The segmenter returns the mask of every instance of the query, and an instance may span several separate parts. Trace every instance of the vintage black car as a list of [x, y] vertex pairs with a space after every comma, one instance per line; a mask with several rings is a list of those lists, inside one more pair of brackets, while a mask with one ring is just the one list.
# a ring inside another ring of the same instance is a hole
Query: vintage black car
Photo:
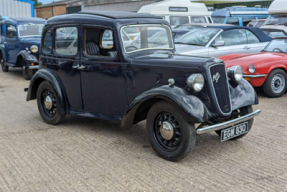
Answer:
[[[221, 59], [184, 56], [175, 54], [171, 29], [167, 22], [156, 16], [124, 12], [84, 12], [54, 17], [48, 20], [43, 30], [40, 54], [40, 70], [34, 75], [28, 88], [27, 101], [37, 99], [38, 109], [44, 121], [50, 124], [58, 124], [68, 114], [120, 121], [122, 128], [129, 129], [135, 124], [146, 119], [148, 135], [153, 148], [163, 158], [174, 161], [184, 158], [194, 147], [197, 134], [215, 131], [221, 136], [221, 141], [240, 138], [250, 131], [254, 116], [260, 113], [260, 110], [253, 111], [251, 106], [258, 103], [257, 95], [252, 87], [246, 80], [242, 79], [242, 70], [241, 66], [235, 66], [226, 71], [224, 63]], [[136, 28], [140, 45], [136, 46], [125, 43], [125, 29]], [[154, 42], [148, 38], [148, 30], [155, 30], [162, 31], [161, 39]], [[60, 35], [64, 30], [75, 34], [65, 39]]]
[[42, 29], [44, 26], [46, 20], [39, 18], [9, 18], [1, 21], [1, 25], [0, 50], [0, 55], [1, 67], [4, 72], [8, 72], [9, 67], [21, 67], [24, 78], [28, 80], [32, 78], [33, 74], [38, 68], [38, 58], [39, 54], [38, 51], [40, 44]]

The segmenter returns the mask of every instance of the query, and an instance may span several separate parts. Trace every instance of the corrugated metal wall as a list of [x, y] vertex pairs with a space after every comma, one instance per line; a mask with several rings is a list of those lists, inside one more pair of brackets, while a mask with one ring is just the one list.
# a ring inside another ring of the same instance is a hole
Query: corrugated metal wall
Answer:
[[26, 2], [19, 1], [13, 0], [0, 0], [0, 15], [11, 17], [31, 17], [31, 4]]

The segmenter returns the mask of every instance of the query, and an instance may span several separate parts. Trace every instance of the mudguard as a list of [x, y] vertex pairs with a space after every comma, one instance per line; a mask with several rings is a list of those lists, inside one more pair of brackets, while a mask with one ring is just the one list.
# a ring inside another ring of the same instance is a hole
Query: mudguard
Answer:
[[134, 100], [130, 105], [123, 118], [121, 125], [122, 128], [127, 129], [131, 128], [134, 123], [135, 115], [139, 107], [146, 101], [153, 99], [166, 100], [177, 105], [181, 109], [183, 110], [191, 122], [195, 123], [199, 122], [203, 122], [217, 115], [206, 107], [206, 106], [200, 99], [181, 88], [174, 86], [171, 87], [167, 85], [163, 85], [165, 86], [158, 87], [147, 91], [137, 96]]
[[23, 50], [19, 52], [18, 56], [21, 55], [25, 61], [27, 61], [29, 63], [38, 63], [38, 58], [29, 51]]
[[33, 75], [33, 76], [30, 83], [27, 96], [26, 101], [32, 100], [37, 98], [37, 90], [42, 81], [48, 81], [51, 85], [55, 91], [57, 96], [56, 99], [60, 106], [58, 108], [60, 114], [63, 115], [67, 114], [67, 110], [65, 101], [65, 92], [58, 77], [57, 76], [54, 72], [48, 69], [42, 69], [38, 71]]
[[244, 107], [257, 104], [259, 103], [257, 94], [254, 89], [249, 82], [244, 79], [242, 79], [236, 86], [232, 86], [232, 84], [231, 82], [230, 90], [232, 102], [232, 106], [233, 110], [235, 110]]

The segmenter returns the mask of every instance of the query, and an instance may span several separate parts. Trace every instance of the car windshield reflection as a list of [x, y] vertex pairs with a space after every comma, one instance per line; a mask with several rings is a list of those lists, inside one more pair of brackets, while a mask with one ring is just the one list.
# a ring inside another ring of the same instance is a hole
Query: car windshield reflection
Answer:
[[264, 52], [276, 52], [287, 53], [287, 39], [275, 39], [271, 41], [266, 47], [263, 51]]
[[[173, 49], [173, 43], [171, 31], [169, 27], [164, 25], [135, 25], [131, 26], [124, 26], [121, 31], [121, 35], [124, 48], [125, 52], [129, 53], [137, 51], [152, 49]], [[128, 38], [131, 42], [131, 40], [133, 41], [133, 43], [126, 43]]]

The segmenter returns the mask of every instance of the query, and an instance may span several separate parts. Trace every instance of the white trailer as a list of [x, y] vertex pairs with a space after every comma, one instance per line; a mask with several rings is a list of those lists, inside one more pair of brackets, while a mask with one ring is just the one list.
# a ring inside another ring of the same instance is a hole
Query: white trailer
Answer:
[[168, 21], [172, 27], [173, 27], [184, 24], [193, 23], [213, 23], [212, 19], [204, 3], [192, 3], [188, 0], [166, 0], [159, 2], [150, 4], [142, 6], [139, 10], [138, 13], [147, 13], [159, 16]]
[[26, 0], [0, 0], [0, 14], [1, 16], [14, 17], [34, 17], [34, 10], [33, 6], [35, 3], [34, 1]]

